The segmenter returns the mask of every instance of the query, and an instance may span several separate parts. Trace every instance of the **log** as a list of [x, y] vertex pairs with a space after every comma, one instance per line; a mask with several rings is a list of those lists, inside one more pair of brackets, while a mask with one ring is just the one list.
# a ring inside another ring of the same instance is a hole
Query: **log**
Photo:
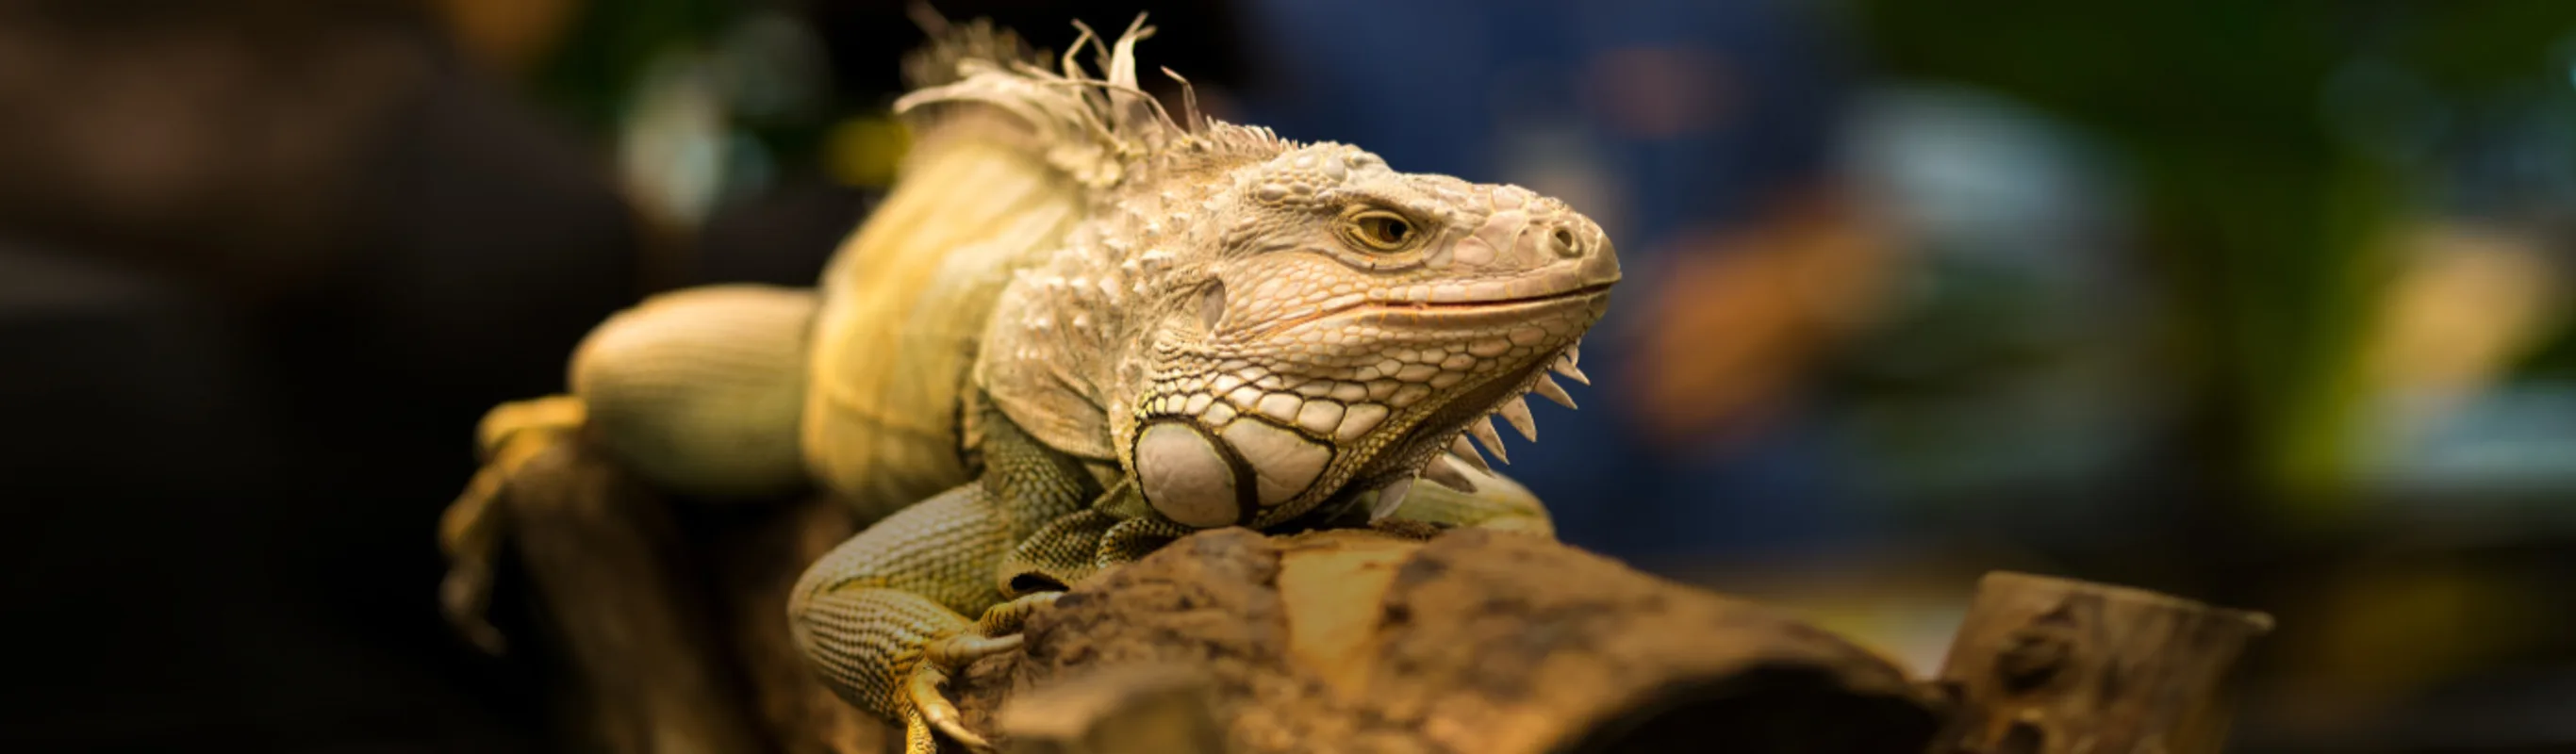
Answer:
[[2273, 625], [2268, 615], [2222, 608], [2144, 590], [2009, 572], [1985, 575], [1938, 679], [1958, 706], [1943, 736], [1943, 751], [1969, 754], [2202, 754], [2220, 751], [2226, 736], [2229, 709], [2222, 689], [2241, 653]]
[[998, 721], [1008, 734], [1011, 754], [1122, 754], [1130, 752], [1153, 752], [1157, 754], [1224, 754], [1227, 747], [1225, 733], [1212, 708], [1211, 680], [1205, 673], [1189, 668], [1142, 665], [1106, 669], [1082, 675], [1076, 682], [1054, 686], [1015, 698]]
[[850, 506], [824, 495], [795, 499], [775, 508], [753, 508], [701, 527], [706, 534], [693, 545], [711, 564], [710, 580], [700, 582], [716, 602], [725, 644], [711, 650], [740, 666], [755, 720], [771, 745], [767, 750], [792, 754], [856, 754], [879, 751], [897, 743], [885, 725], [843, 701], [820, 682], [792, 637], [786, 605], [803, 569], [857, 532], [856, 515]]
[[562, 715], [555, 723], [576, 750], [629, 754], [664, 752], [847, 754], [882, 751], [888, 741], [884, 725], [842, 702], [812, 676], [788, 632], [783, 605], [801, 569], [856, 530], [853, 514], [825, 497], [764, 504], [705, 506], [659, 494], [584, 440], [568, 437], [539, 451], [507, 481], [508, 553], [518, 567], [536, 626], [519, 626], [509, 645], [552, 660], [547, 674]]
[[[1664, 581], [1538, 535], [1470, 529], [1443, 533], [1349, 530], [1271, 536], [1230, 528], [1200, 533], [1084, 583], [1028, 621], [1023, 648], [979, 661], [948, 688], [971, 724], [1015, 754], [1394, 752], [1546, 753], [1697, 751], [1902, 753], [2215, 752], [2225, 736], [2224, 681], [2239, 654], [2270, 627], [2269, 617], [2133, 589], [2010, 573], [1987, 576], [1936, 683], [1918, 683], [1896, 664], [1782, 611]], [[788, 636], [782, 604], [801, 569], [856, 528], [848, 509], [821, 497], [761, 506], [706, 506], [658, 494], [576, 437], [544, 449], [508, 481], [511, 551], [541, 627], [516, 627], [512, 645], [555, 660], [566, 728], [584, 749], [612, 752], [878, 752], [894, 742], [886, 726], [840, 701], [812, 677]]]
[[[1776, 610], [1671, 583], [1534, 535], [1464, 529], [1421, 542], [1369, 531], [1332, 531], [1277, 537], [1230, 529], [1200, 533], [1083, 584], [1029, 620], [1021, 650], [983, 659], [950, 685], [969, 723], [1016, 751], [1083, 751], [1056, 743], [1125, 724], [1160, 704], [1165, 718], [1189, 723], [1188, 703], [1167, 700], [1197, 694], [1235, 754], [1306, 752], [1638, 752], [1673, 751], [1922, 752], [1938, 728], [1937, 698], [1891, 662]], [[1186, 668], [1200, 680], [1145, 683], [1097, 676], [1135, 667]]]

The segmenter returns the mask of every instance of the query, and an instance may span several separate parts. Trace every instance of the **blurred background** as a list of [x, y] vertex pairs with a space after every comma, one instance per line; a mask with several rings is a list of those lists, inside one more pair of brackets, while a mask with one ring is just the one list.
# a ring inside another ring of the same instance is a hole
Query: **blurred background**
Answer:
[[[2236, 746], [2247, 752], [2576, 751], [2576, 325], [2568, 309], [2576, 228], [2576, 2], [1926, 3], [1897, 0], [1249, 0], [1154, 3], [947, 0], [951, 18], [989, 15], [1061, 50], [1076, 18], [1114, 29], [1145, 9], [1162, 30], [1144, 57], [1190, 76], [1203, 109], [1302, 139], [1356, 142], [1402, 169], [1524, 184], [1587, 210], [1617, 238], [1629, 278], [1585, 350], [1584, 411], [1538, 408], [1545, 443], [1508, 469], [1553, 503], [1565, 539], [1664, 574], [1792, 605], [1926, 669], [1936, 666], [1978, 573], [2003, 567], [2127, 583], [2274, 613], [2281, 628], [2250, 657]], [[536, 659], [476, 656], [437, 620], [435, 516], [472, 471], [472, 423], [492, 403], [559, 390], [564, 356], [591, 324], [647, 292], [720, 280], [805, 284], [889, 179], [906, 137], [888, 118], [899, 56], [921, 39], [897, 0], [0, 0], [0, 448], [0, 595], [13, 650], [0, 679], [0, 749], [511, 750], [550, 749]]]

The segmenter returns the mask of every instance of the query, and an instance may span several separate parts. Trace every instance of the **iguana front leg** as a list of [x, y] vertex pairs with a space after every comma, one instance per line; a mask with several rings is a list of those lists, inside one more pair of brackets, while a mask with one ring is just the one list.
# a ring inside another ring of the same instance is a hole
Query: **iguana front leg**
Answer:
[[928, 729], [935, 725], [970, 745], [979, 742], [954, 724], [954, 713], [936, 693], [946, 671], [930, 658], [933, 645], [960, 636], [989, 636], [965, 616], [982, 614], [1005, 601], [992, 575], [1009, 546], [1014, 513], [1008, 499], [989, 495], [981, 484], [969, 484], [905, 509], [841, 545], [807, 571], [794, 592], [789, 609], [796, 640], [828, 686], [844, 700], [906, 727], [907, 752], [933, 751]]
[[1062, 520], [1079, 517], [1100, 493], [1099, 482], [1074, 459], [1037, 444], [1000, 419], [984, 443], [986, 469], [980, 479], [893, 514], [842, 544], [807, 570], [794, 591], [789, 610], [797, 642], [829, 687], [845, 700], [906, 727], [907, 752], [934, 752], [933, 728], [980, 749], [983, 740], [964, 728], [939, 688], [949, 674], [980, 657], [1015, 646], [1019, 620], [1054, 596], [1048, 582], [1036, 588], [1012, 588], [1003, 565], [1039, 532]]

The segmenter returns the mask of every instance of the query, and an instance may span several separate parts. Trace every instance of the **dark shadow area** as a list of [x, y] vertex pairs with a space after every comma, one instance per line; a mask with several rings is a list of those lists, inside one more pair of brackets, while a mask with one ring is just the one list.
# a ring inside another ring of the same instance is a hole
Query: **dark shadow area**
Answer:
[[1939, 724], [1933, 712], [1908, 699], [1850, 691], [1828, 673], [1811, 668], [1760, 666], [1736, 674], [1668, 688], [1617, 716], [1599, 723], [1571, 744], [1555, 750], [1559, 754], [1678, 754], [1702, 752], [1757, 754], [1913, 754], [1925, 750]]

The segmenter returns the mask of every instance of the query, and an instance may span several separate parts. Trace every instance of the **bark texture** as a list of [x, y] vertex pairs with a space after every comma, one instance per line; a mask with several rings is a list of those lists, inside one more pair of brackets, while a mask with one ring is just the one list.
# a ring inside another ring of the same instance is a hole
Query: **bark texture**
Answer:
[[1999, 571], [1985, 576], [1939, 679], [1961, 702], [1944, 741], [1947, 752], [2006, 754], [2203, 754], [2222, 750], [2229, 718], [2224, 686], [2240, 653], [2272, 627], [2267, 615], [2221, 608], [2143, 590]]
[[[1781, 611], [1655, 578], [1540, 536], [1475, 529], [1442, 533], [1345, 530], [1278, 536], [1230, 528], [1198, 534], [1084, 584], [1028, 620], [1023, 648], [979, 661], [948, 688], [971, 723], [1015, 754], [1285, 754], [1323, 752], [1554, 754], [1685, 751], [1978, 754], [2216, 752], [2226, 733], [2224, 683], [2240, 653], [2269, 628], [2269, 618], [2134, 589], [2008, 573], [1987, 576], [1937, 683], [1921, 683], [1891, 662]], [[835, 698], [810, 675], [785, 626], [786, 592], [804, 567], [856, 529], [851, 513], [825, 498], [718, 507], [657, 495], [584, 442], [549, 447], [509, 482], [512, 552], [537, 621], [512, 639], [558, 661], [568, 732], [588, 749], [612, 752], [878, 752], [893, 743], [885, 726]]]
[[1169, 696], [1177, 689], [1203, 688], [1207, 713], [1225, 732], [1226, 752], [1488, 752], [1689, 751], [1920, 752], [1938, 727], [1934, 699], [1892, 663], [1778, 611], [1667, 582], [1537, 536], [1466, 529], [1421, 542], [1358, 530], [1277, 537], [1230, 529], [1198, 534], [1083, 586], [1031, 620], [1023, 650], [981, 661], [951, 688], [971, 721], [1031, 751], [1082, 751], [1059, 742], [1085, 736], [1086, 724], [1015, 710], [1017, 696], [1088, 712], [1101, 729], [1114, 729], [1123, 715], [1161, 715], [1186, 721], [1188, 713], [1104, 700], [1150, 697], [1133, 682], [1090, 675], [1109, 668], [1159, 668], [1142, 687]]
[[698, 506], [656, 493], [583, 441], [555, 443], [512, 477], [506, 498], [513, 547], [539, 626], [512, 638], [521, 645], [537, 638], [534, 654], [553, 657], [564, 713], [559, 723], [576, 748], [618, 754], [664, 752], [835, 754], [882, 751], [887, 738], [883, 725], [837, 699], [810, 675], [788, 632], [784, 608], [788, 591], [804, 566], [855, 531], [847, 509], [821, 498], [758, 505]]

